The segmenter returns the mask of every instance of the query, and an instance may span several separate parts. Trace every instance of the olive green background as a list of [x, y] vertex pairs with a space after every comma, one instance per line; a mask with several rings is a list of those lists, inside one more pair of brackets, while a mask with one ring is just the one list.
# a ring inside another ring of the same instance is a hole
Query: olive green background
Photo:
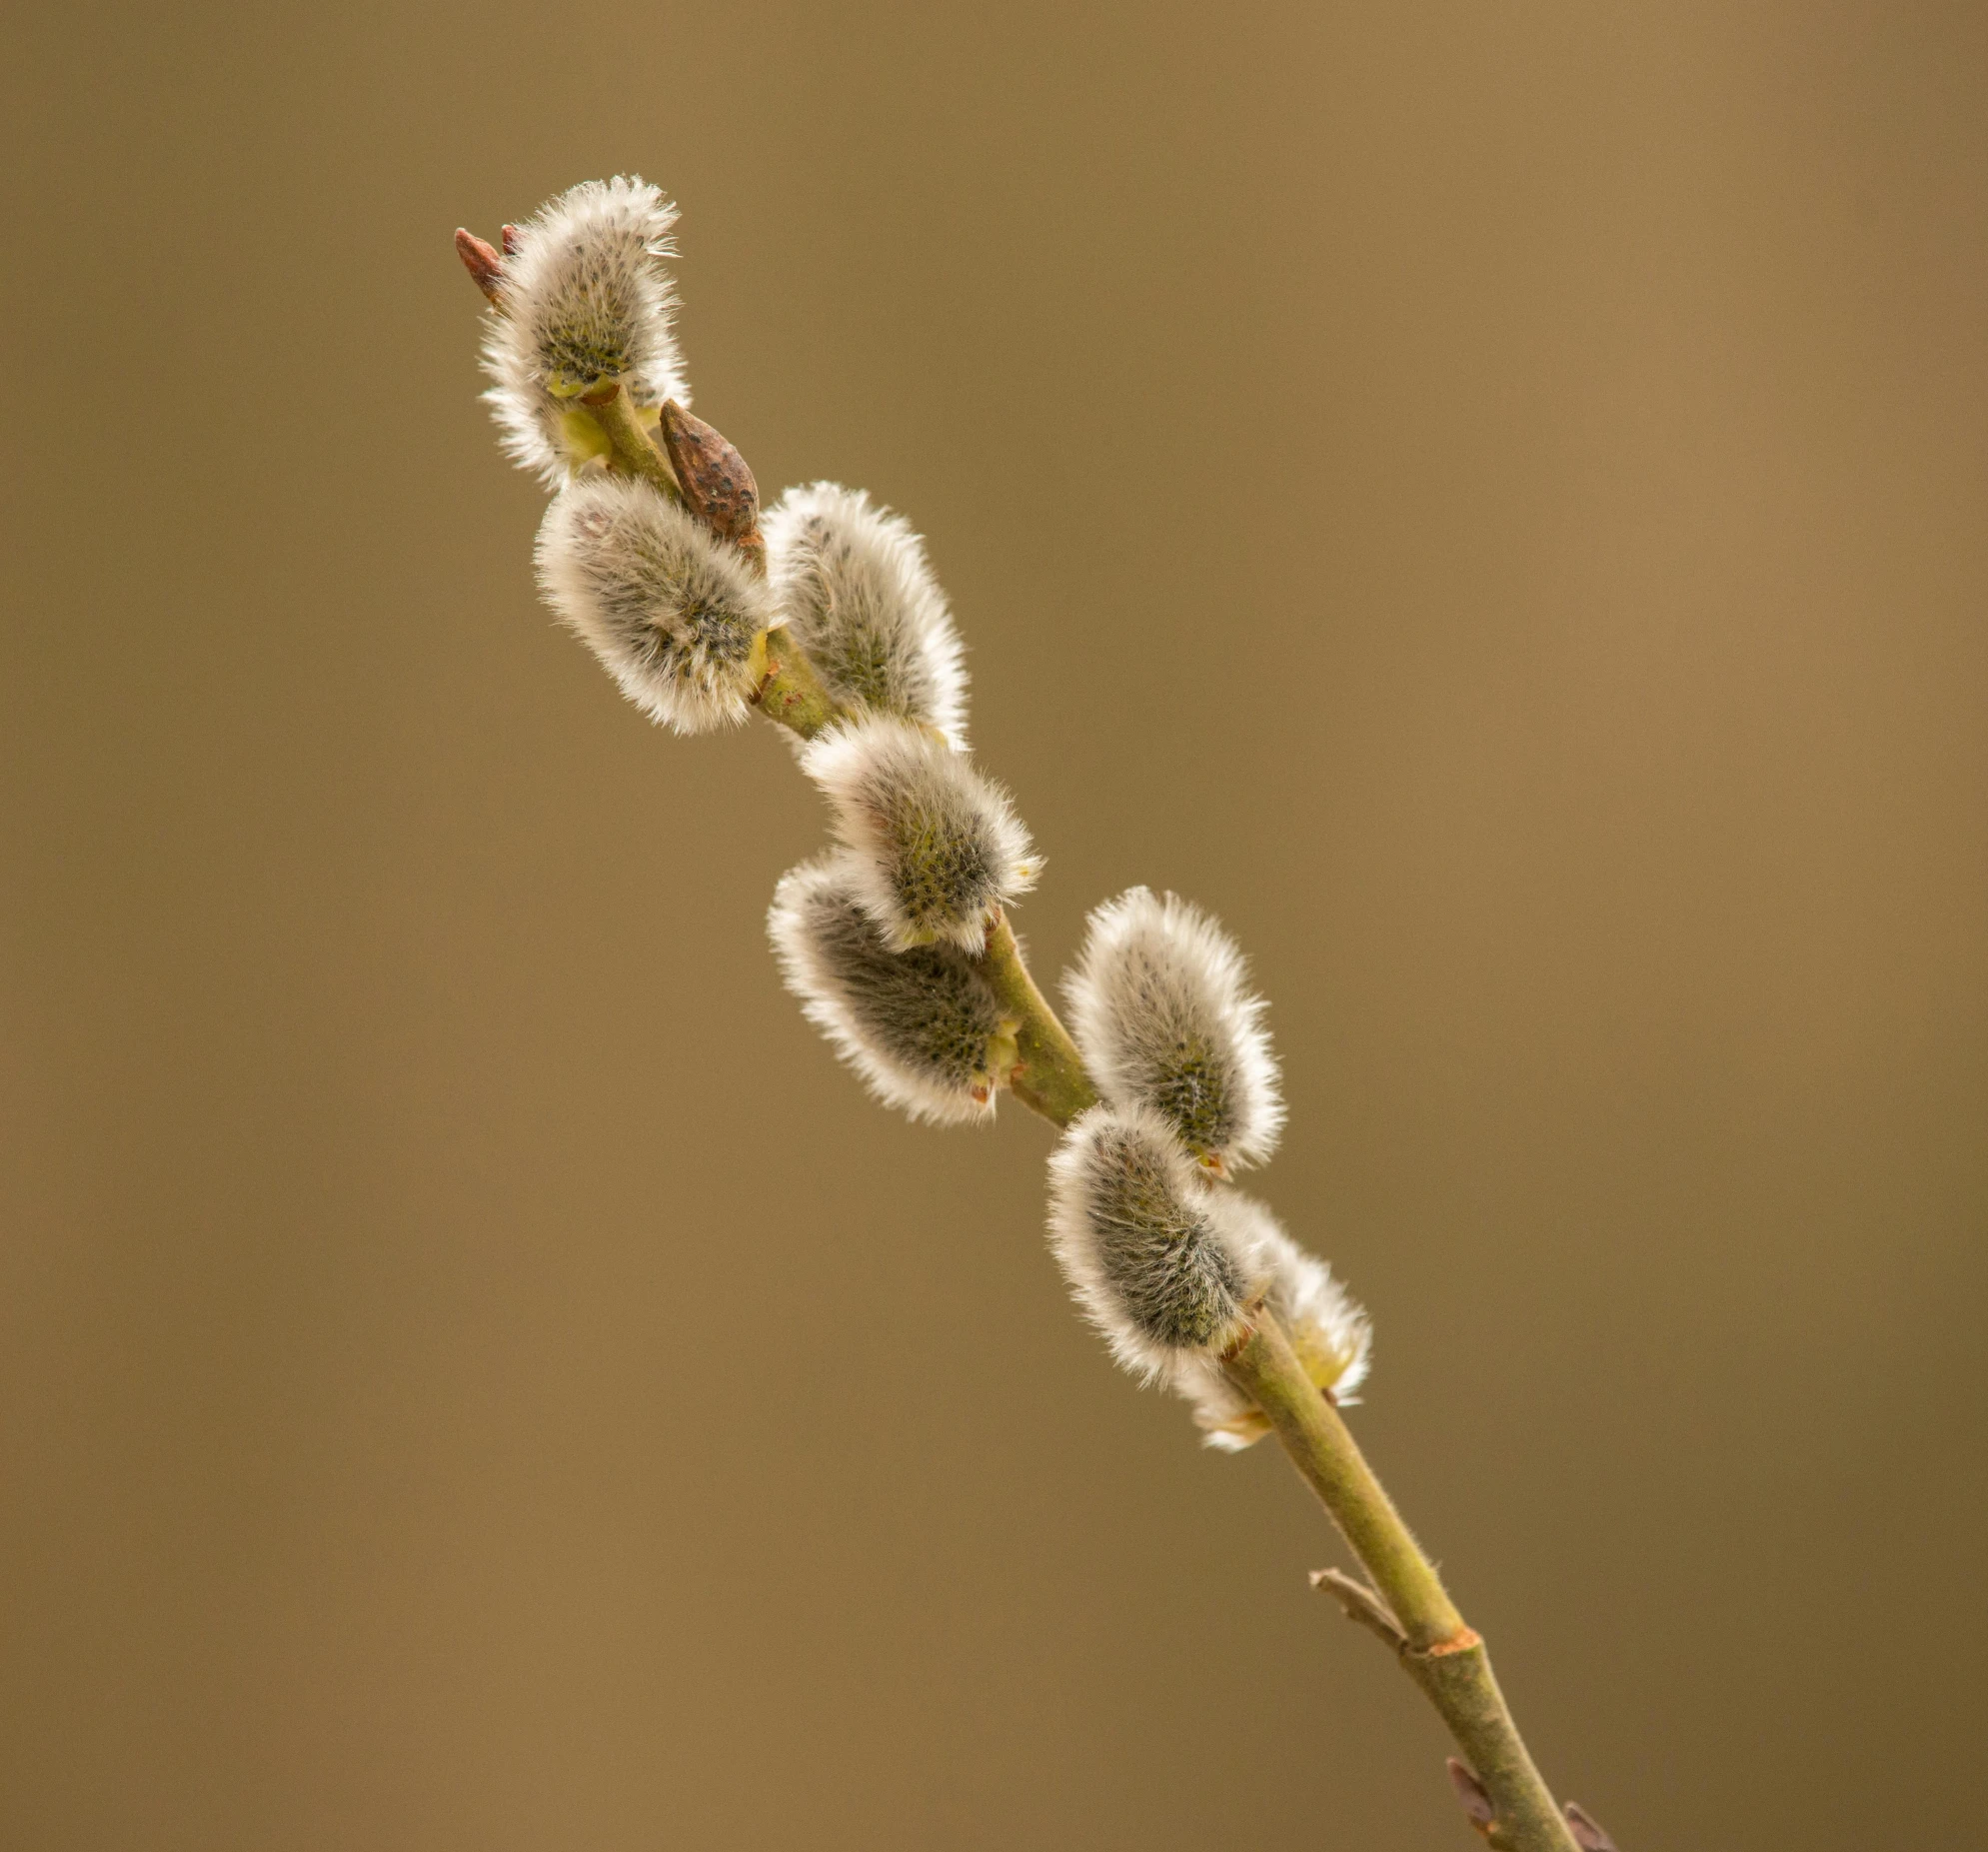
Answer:
[[1484, 1632], [1545, 1769], [1637, 1852], [1967, 1844], [1981, 1822], [1988, 1054], [1988, 18], [1973, 4], [652, 8], [17, 9], [0, 63], [6, 392], [0, 1045], [0, 1844], [28, 1852], [356, 1848], [1462, 1848], [1436, 1726], [1404, 1679], [1303, 1580], [1342, 1552], [1278, 1456], [1201, 1453], [1182, 1412], [1117, 1375], [1071, 1312], [1040, 1240], [1043, 1127], [920, 1131], [870, 1105], [780, 991], [761, 927], [773, 881], [823, 840], [821, 809], [769, 729], [687, 743], [647, 728], [534, 600], [535, 486], [499, 461], [476, 392], [477, 299], [449, 250], [580, 178], [638, 169], [682, 200], [684, 333], [699, 403], [776, 490], [823, 474], [870, 488], [924, 528], [973, 648], [975, 737], [1049, 857], [1019, 922], [1050, 976], [1098, 899], [1142, 881], [1213, 907], [1252, 953], [1287, 1070], [1291, 1132], [1258, 1186], [1373, 1306], [1378, 1364], [1357, 1431]]

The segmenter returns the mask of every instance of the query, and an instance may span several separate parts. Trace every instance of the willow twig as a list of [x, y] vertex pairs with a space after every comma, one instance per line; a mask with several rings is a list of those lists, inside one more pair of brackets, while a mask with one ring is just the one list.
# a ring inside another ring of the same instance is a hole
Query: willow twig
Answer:
[[[1317, 1571], [1312, 1580], [1393, 1651], [1438, 1712], [1468, 1762], [1450, 1762], [1453, 1780], [1473, 1824], [1498, 1852], [1615, 1852], [1605, 1833], [1576, 1806], [1558, 1809], [1532, 1761], [1494, 1677], [1484, 1643], [1464, 1620], [1361, 1453], [1330, 1395], [1317, 1388], [1274, 1315], [1259, 1304], [1248, 1329], [1221, 1357], [1227, 1378], [1255, 1404], [1371, 1579], [1371, 1587], [1335, 1570]], [[682, 506], [746, 558], [756, 575], [767, 571], [756, 484], [743, 458], [714, 428], [667, 401], [654, 434], [640, 421], [626, 390], [612, 382], [574, 402], [600, 434], [600, 461], [617, 474], [640, 479]], [[1060, 1128], [1099, 1102], [1078, 1047], [1033, 979], [1003, 910], [994, 908], [975, 966], [1012, 1025], [1012, 1066], [999, 1077], [1019, 1102]], [[765, 671], [752, 700], [766, 717], [807, 741], [858, 715], [840, 705], [792, 629], [776, 624], [761, 641]], [[506, 313], [501, 255], [466, 232], [457, 243], [467, 269], [502, 317]], [[514, 232], [506, 228], [505, 256], [514, 249]]]
[[1347, 1619], [1366, 1628], [1397, 1654], [1406, 1650], [1407, 1642], [1399, 1624], [1383, 1601], [1367, 1586], [1335, 1569], [1312, 1571], [1311, 1585], [1330, 1593], [1340, 1604]]
[[1034, 981], [1004, 912], [998, 913], [989, 929], [986, 950], [976, 964], [1016, 1022], [1017, 1064], [1008, 1078], [1010, 1089], [1020, 1102], [1059, 1127], [1098, 1100], [1074, 1042]]
[[[1442, 1718], [1496, 1811], [1487, 1838], [1510, 1852], [1581, 1852], [1526, 1748], [1493, 1675], [1483, 1640], [1464, 1620], [1359, 1449], [1337, 1408], [1311, 1382], [1275, 1320], [1266, 1313], [1223, 1361], [1228, 1374], [1261, 1407], [1297, 1469], [1326, 1507], [1401, 1630], [1399, 1657]], [[1345, 1599], [1341, 1586], [1328, 1582], [1331, 1592]], [[1354, 1615], [1371, 1627], [1370, 1611]]]

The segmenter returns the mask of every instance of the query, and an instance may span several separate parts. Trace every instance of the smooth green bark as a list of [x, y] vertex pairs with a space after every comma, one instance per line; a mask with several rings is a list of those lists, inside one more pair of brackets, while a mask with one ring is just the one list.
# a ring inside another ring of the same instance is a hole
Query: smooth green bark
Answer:
[[1337, 1407], [1312, 1384], [1275, 1320], [1264, 1312], [1252, 1332], [1223, 1362], [1231, 1379], [1261, 1407], [1300, 1474], [1317, 1494], [1378, 1591], [1379, 1598], [1343, 1577], [1326, 1579], [1354, 1619], [1393, 1642], [1403, 1664], [1436, 1708], [1492, 1803], [1496, 1817], [1486, 1836], [1502, 1852], [1580, 1852], [1577, 1843], [1526, 1749], [1493, 1674], [1483, 1640], [1469, 1628], [1358, 1448]]
[[608, 446], [610, 466], [618, 473], [641, 478], [672, 501], [682, 504], [683, 494], [659, 446], [637, 419], [625, 389], [614, 385], [605, 399], [597, 403], [583, 398], [573, 404], [595, 424]]
[[756, 698], [762, 712], [770, 719], [798, 734], [803, 740], [811, 740], [843, 716], [806, 653], [786, 626], [771, 629], [766, 638], [769, 672]]
[[976, 964], [1008, 1015], [1016, 1021], [1017, 1062], [1009, 1078], [1009, 1088], [1020, 1102], [1060, 1127], [1098, 1100], [1074, 1042], [1034, 982], [1004, 913], [997, 913], [989, 929], [986, 948]]

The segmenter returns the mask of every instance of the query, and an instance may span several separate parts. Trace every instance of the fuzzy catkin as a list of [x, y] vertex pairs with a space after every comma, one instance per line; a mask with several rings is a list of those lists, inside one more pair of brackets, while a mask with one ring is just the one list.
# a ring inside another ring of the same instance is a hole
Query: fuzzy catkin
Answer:
[[675, 287], [663, 260], [675, 254], [669, 234], [679, 214], [657, 188], [632, 175], [582, 184], [557, 197], [516, 230], [516, 242], [501, 264], [500, 302], [488, 320], [482, 363], [493, 384], [486, 392], [507, 455], [554, 488], [593, 451], [592, 429], [571, 402], [579, 395], [613, 381], [641, 408], [654, 408], [669, 398], [688, 405], [689, 389], [673, 326]]
[[994, 993], [962, 951], [939, 944], [894, 953], [857, 899], [858, 875], [845, 853], [802, 865], [780, 882], [769, 916], [769, 929], [787, 986], [802, 1002], [804, 1012], [880, 1099], [918, 1119], [941, 1124], [985, 1120], [994, 1116], [995, 1091], [1014, 1058], [1013, 1029]]
[[941, 733], [955, 748], [965, 748], [966, 678], [962, 646], [946, 600], [927, 559], [923, 540], [902, 517], [872, 504], [867, 495], [826, 481], [790, 489], [762, 520], [769, 567], [784, 618], [834, 695], [843, 704], [916, 722]]
[[[1249, 1223], [1249, 1290], [1280, 1323], [1302, 1368], [1317, 1388], [1342, 1403], [1350, 1402], [1369, 1371], [1371, 1351], [1371, 1320], [1325, 1263], [1293, 1242], [1265, 1206], [1235, 1191], [1223, 1189], [1237, 1220]], [[1270, 1432], [1269, 1422], [1255, 1402], [1230, 1383], [1214, 1359], [1199, 1357], [1183, 1360], [1170, 1375], [1171, 1385], [1189, 1402], [1207, 1445], [1226, 1451], [1240, 1451]]]
[[908, 722], [876, 716], [835, 727], [809, 745], [800, 762], [830, 801], [836, 837], [854, 857], [858, 900], [894, 951], [933, 941], [951, 943], [970, 953], [982, 950], [991, 914], [1033, 885], [1041, 865], [1005, 794], [949, 747]]
[[1273, 1151], [1284, 1119], [1277, 1065], [1261, 1020], [1265, 1004], [1248, 986], [1244, 959], [1214, 919], [1170, 893], [1162, 899], [1140, 886], [1093, 911], [1079, 961], [1064, 979], [1072, 1030], [1102, 1098], [1116, 1105], [1147, 1105], [1170, 1121], [1193, 1153], [1217, 1168], [1259, 1162]]
[[1099, 1105], [1074, 1119], [1050, 1162], [1050, 1241], [1079, 1306], [1123, 1366], [1145, 1379], [1170, 1379], [1191, 1359], [1213, 1357], [1243, 1333], [1256, 1224], [1203, 1177], [1168, 1123], [1147, 1108]]
[[770, 594], [739, 554], [642, 481], [592, 475], [567, 484], [549, 507], [537, 541], [537, 566], [542, 591], [558, 617], [586, 641], [632, 703], [654, 720], [686, 735], [744, 721], [764, 663], [764, 635], [774, 617]]

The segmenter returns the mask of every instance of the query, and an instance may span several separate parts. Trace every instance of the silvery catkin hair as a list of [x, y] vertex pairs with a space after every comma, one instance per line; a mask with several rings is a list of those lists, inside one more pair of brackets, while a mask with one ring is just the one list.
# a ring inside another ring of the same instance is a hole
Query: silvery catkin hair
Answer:
[[859, 901], [895, 951], [940, 940], [978, 952], [993, 913], [1034, 884], [1040, 863], [1005, 794], [951, 748], [910, 723], [879, 716], [835, 727], [806, 748], [801, 765], [829, 799], [835, 833], [856, 859]]
[[826, 481], [789, 490], [764, 518], [769, 567], [783, 617], [835, 696], [847, 704], [921, 724], [964, 749], [967, 681], [962, 647], [945, 597], [927, 561], [923, 540], [902, 517], [872, 504], [867, 495]]
[[[1307, 1378], [1321, 1391], [1342, 1404], [1351, 1402], [1370, 1365], [1371, 1325], [1368, 1316], [1324, 1262], [1296, 1245], [1265, 1206], [1233, 1189], [1224, 1189], [1233, 1214], [1249, 1223], [1249, 1293], [1264, 1302], [1282, 1326]], [[1243, 1449], [1270, 1432], [1270, 1424], [1255, 1403], [1231, 1382], [1216, 1362], [1197, 1356], [1172, 1372], [1169, 1384], [1190, 1403], [1207, 1445], [1230, 1452]]]
[[573, 400], [608, 383], [622, 385], [638, 407], [654, 408], [669, 398], [688, 405], [689, 390], [672, 324], [676, 303], [674, 283], [662, 260], [675, 254], [669, 234], [679, 214], [657, 188], [632, 175], [573, 187], [520, 226], [507, 228], [507, 249], [488, 285], [497, 293], [487, 324], [483, 360], [493, 384], [486, 393], [507, 454], [555, 489], [575, 464], [606, 453]]
[[1097, 1106], [1074, 1120], [1050, 1161], [1050, 1243], [1080, 1306], [1122, 1365], [1146, 1379], [1166, 1377], [1186, 1358], [1212, 1358], [1244, 1332], [1256, 1224], [1202, 1176], [1168, 1122], [1144, 1106]]
[[860, 876], [845, 853], [798, 867], [780, 882], [769, 918], [769, 929], [789, 988], [803, 1003], [804, 1011], [880, 1099], [919, 1120], [950, 1124], [993, 1117], [995, 1091], [1015, 1059], [1014, 1024], [969, 957], [952, 945], [936, 944], [894, 953], [858, 899]]
[[538, 571], [543, 593], [559, 617], [588, 643], [631, 702], [654, 720], [689, 735], [744, 721], [764, 665], [764, 637], [774, 617], [771, 597], [738, 551], [643, 482], [591, 473], [570, 483], [553, 499], [536, 544]]
[[1209, 916], [1169, 893], [1161, 900], [1139, 886], [1094, 910], [1077, 965], [1064, 978], [1073, 1029], [1102, 1096], [1116, 1105], [1145, 1104], [1169, 1120], [1194, 1154], [1217, 1168], [1259, 1162], [1273, 1151], [1284, 1117], [1277, 1067], [1261, 1017], [1265, 1005], [1247, 984], [1244, 960], [1231, 939]]

